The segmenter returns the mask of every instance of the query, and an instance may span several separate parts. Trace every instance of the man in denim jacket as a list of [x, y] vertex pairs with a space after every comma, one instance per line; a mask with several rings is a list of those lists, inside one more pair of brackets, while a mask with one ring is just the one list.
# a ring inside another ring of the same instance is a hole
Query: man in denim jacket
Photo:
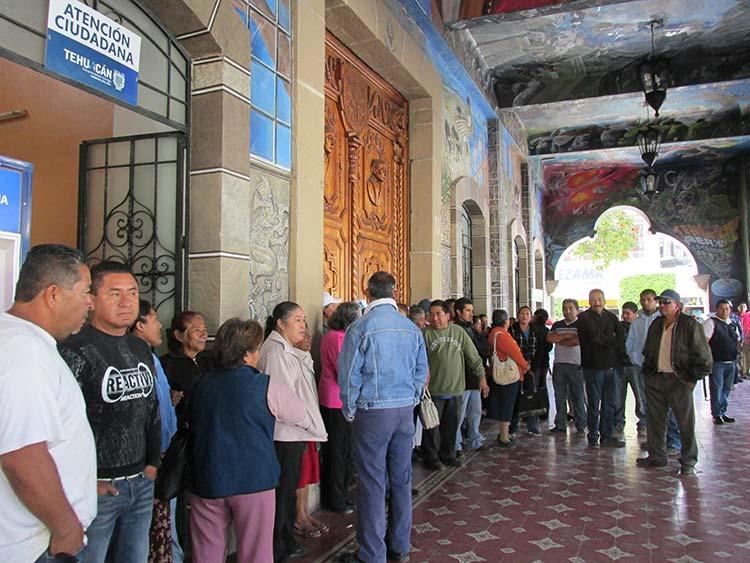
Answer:
[[[358, 506], [357, 541], [359, 545], [358, 560], [366, 562], [381, 562], [387, 558], [398, 561], [408, 561], [412, 520], [411, 495], [412, 470], [411, 465], [412, 442], [414, 433], [413, 408], [421, 399], [427, 374], [427, 361], [423, 336], [418, 327], [407, 318], [399, 314], [394, 298], [395, 279], [390, 273], [380, 271], [372, 275], [368, 282], [367, 297], [370, 302], [362, 318], [348, 329], [338, 361], [339, 384], [341, 389], [342, 413], [347, 420], [352, 421], [352, 435], [354, 463], [358, 476]], [[390, 488], [390, 527], [386, 543], [385, 494]]]

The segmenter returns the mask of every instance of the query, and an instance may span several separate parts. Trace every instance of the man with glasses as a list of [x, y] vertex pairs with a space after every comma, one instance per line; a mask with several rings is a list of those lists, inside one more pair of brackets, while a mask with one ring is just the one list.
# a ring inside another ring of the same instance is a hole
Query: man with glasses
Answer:
[[648, 417], [648, 457], [637, 459], [638, 467], [662, 467], [667, 465], [666, 432], [668, 411], [670, 407], [677, 419], [682, 439], [681, 462], [681, 475], [694, 475], [698, 456], [698, 451], [695, 435], [695, 412], [693, 398], [693, 390], [697, 382], [712, 371], [712, 357], [701, 324], [690, 316], [682, 313], [680, 296], [676, 291], [669, 289], [662, 292], [658, 300], [661, 316], [655, 319], [649, 329], [643, 352], [644, 358], [643, 365]]

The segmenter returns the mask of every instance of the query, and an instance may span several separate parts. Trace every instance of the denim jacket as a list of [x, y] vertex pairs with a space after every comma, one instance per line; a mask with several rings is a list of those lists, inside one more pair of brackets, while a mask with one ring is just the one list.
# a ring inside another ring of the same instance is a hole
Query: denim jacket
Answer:
[[383, 299], [372, 302], [365, 315], [348, 328], [338, 362], [339, 383], [341, 390], [342, 413], [347, 420], [352, 421], [358, 409], [382, 409], [416, 405], [420, 401], [427, 374], [427, 360], [423, 335], [417, 326], [398, 312], [393, 299]]

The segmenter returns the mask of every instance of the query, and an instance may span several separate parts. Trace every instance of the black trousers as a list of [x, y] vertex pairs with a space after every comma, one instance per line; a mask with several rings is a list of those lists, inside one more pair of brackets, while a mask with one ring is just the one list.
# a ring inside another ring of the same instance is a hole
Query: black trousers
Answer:
[[455, 460], [456, 456], [455, 442], [458, 424], [459, 397], [454, 396], [447, 399], [432, 398], [438, 412], [440, 423], [438, 427], [423, 431], [422, 442], [422, 450], [425, 463], [439, 460], [444, 462]]
[[284, 561], [288, 556], [299, 548], [293, 533], [293, 528], [296, 516], [296, 490], [300, 478], [301, 462], [306, 446], [306, 442], [286, 442], [274, 441], [276, 455], [281, 469], [279, 484], [276, 490], [276, 503], [274, 525], [274, 562]]
[[321, 470], [321, 492], [323, 505], [331, 509], [343, 509], [347, 502], [347, 486], [351, 476], [352, 458], [352, 431], [351, 424], [344, 418], [341, 409], [331, 408], [320, 406], [321, 413], [328, 435], [328, 441], [321, 444], [322, 459]]

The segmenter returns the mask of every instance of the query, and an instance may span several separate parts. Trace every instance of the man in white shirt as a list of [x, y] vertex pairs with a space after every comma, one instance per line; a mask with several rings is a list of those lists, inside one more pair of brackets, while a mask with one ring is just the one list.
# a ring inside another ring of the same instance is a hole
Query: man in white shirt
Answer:
[[13, 306], [8, 312], [0, 314], [0, 470], [0, 562], [65, 561], [80, 552], [84, 544], [84, 531], [96, 515], [96, 463], [94, 439], [86, 415], [86, 408], [80, 388], [67, 365], [58, 354], [55, 344], [81, 328], [90, 306], [90, 275], [80, 252], [62, 245], [40, 245], [30, 250], [20, 273]]

